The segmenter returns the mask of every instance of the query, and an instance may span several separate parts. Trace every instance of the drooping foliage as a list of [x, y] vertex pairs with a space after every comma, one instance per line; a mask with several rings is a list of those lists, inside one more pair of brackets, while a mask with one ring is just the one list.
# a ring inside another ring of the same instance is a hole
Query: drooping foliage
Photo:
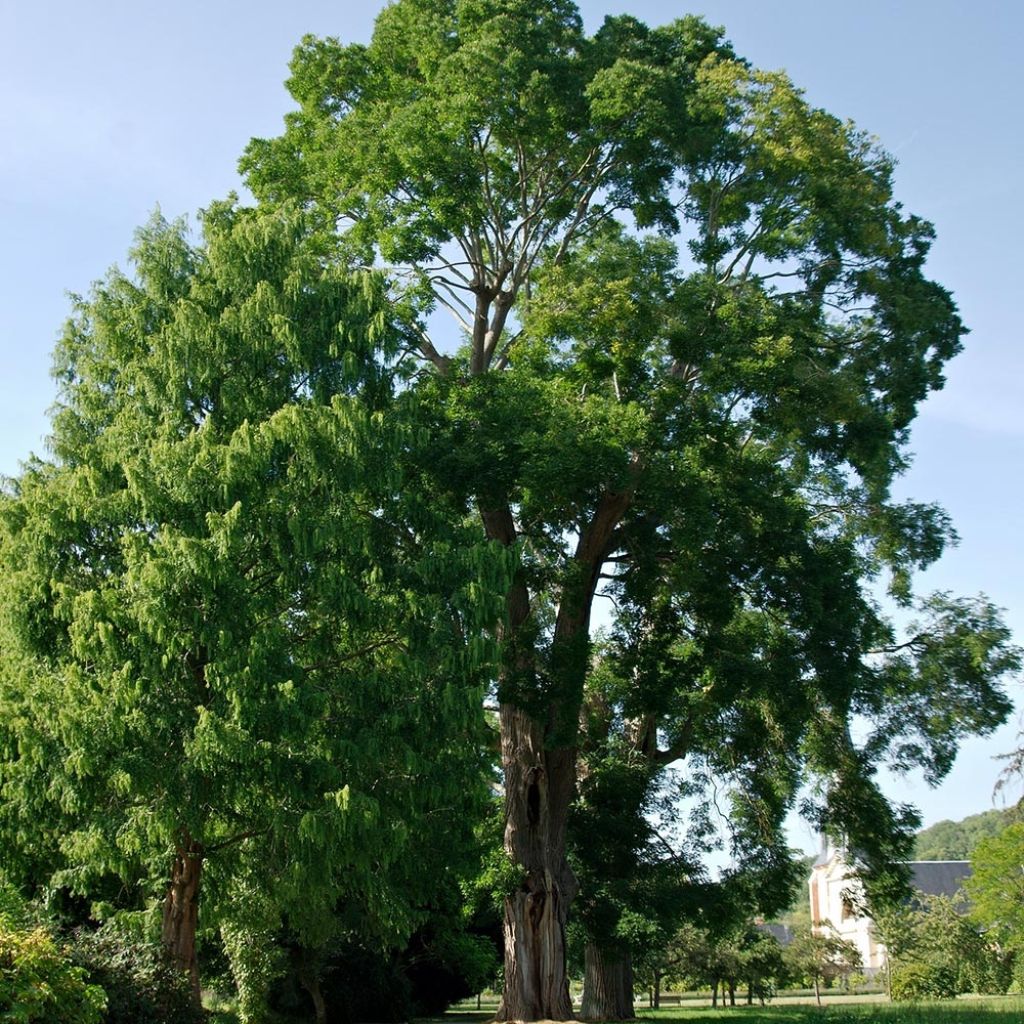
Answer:
[[59, 401], [53, 418], [52, 459], [32, 461], [10, 485], [2, 503], [3, 674], [0, 684], [4, 865], [23, 882], [92, 896], [114, 889], [115, 897], [93, 914], [140, 910], [164, 898], [164, 940], [195, 979], [195, 962], [174, 943], [194, 941], [199, 893], [206, 923], [274, 932], [284, 925], [313, 948], [346, 934], [372, 945], [399, 943], [415, 928], [439, 881], [457, 885], [460, 829], [469, 843], [477, 810], [486, 799], [480, 703], [492, 669], [486, 629], [499, 615], [505, 559], [422, 493], [406, 493], [398, 483], [401, 454], [415, 439], [389, 413], [400, 340], [374, 274], [356, 274], [329, 262], [308, 218], [283, 211], [265, 215], [219, 203], [204, 213], [202, 242], [191, 243], [183, 226], [156, 220], [140, 233], [132, 255], [135, 277], [114, 271], [77, 305], [56, 354]]

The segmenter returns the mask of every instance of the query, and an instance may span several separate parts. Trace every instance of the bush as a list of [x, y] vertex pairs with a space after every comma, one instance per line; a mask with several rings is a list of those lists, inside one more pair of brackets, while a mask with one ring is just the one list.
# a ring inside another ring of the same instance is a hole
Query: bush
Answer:
[[10, 926], [5, 918], [0, 917], [0, 1018], [15, 1024], [99, 1024], [106, 1001], [103, 989], [88, 982], [85, 970], [74, 964], [44, 928], [25, 930]]
[[957, 978], [953, 971], [942, 965], [917, 962], [911, 962], [894, 966], [892, 970], [891, 993], [894, 1001], [909, 1001], [925, 999], [952, 999], [958, 994]]
[[90, 981], [101, 986], [107, 995], [107, 1009], [102, 1019], [105, 1024], [203, 1024], [203, 1011], [194, 1004], [188, 977], [173, 968], [161, 947], [128, 939], [114, 931], [106, 928], [96, 932], [77, 932], [71, 952], [74, 963], [86, 972]]

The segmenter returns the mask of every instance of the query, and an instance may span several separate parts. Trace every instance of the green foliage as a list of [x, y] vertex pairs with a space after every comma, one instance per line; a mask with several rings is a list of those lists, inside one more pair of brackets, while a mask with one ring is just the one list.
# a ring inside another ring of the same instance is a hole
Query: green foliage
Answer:
[[83, 968], [90, 982], [101, 987], [106, 994], [107, 1003], [102, 1018], [103, 1024], [202, 1024], [206, 1016], [195, 1006], [186, 976], [173, 968], [161, 947], [124, 936], [109, 927], [94, 933], [80, 931], [74, 935], [69, 952], [71, 961], [77, 966]]
[[134, 279], [114, 271], [77, 307], [56, 355], [60, 396], [53, 423], [53, 462], [30, 464], [0, 504], [2, 670], [0, 676], [3, 864], [18, 880], [95, 899], [119, 879], [113, 911], [139, 911], [163, 898], [174, 853], [186, 850], [204, 862], [202, 902], [206, 927], [237, 917], [236, 891], [250, 887], [313, 946], [354, 930], [372, 944], [400, 944], [414, 929], [457, 840], [453, 828], [469, 834], [486, 798], [482, 696], [494, 669], [494, 649], [484, 629], [499, 617], [510, 557], [481, 541], [439, 500], [402, 486], [398, 465], [417, 434], [393, 416], [391, 359], [401, 334], [382, 311], [381, 281], [328, 264], [311, 219], [282, 210], [268, 215], [217, 203], [204, 214], [202, 243], [194, 244], [183, 227], [156, 220], [138, 235]]
[[859, 950], [855, 945], [832, 934], [818, 934], [807, 928], [796, 933], [792, 942], [784, 949], [784, 957], [792, 975], [811, 983], [817, 988], [819, 983], [831, 984], [835, 979], [848, 976], [861, 967], [862, 962]]
[[744, 933], [739, 952], [739, 977], [742, 982], [746, 983], [751, 994], [763, 1002], [772, 997], [785, 980], [787, 970], [783, 948], [777, 939], [769, 933], [748, 926]]
[[241, 1024], [263, 1024], [270, 1019], [269, 997], [273, 983], [285, 972], [286, 955], [277, 942], [273, 931], [250, 926], [246, 927], [235, 922], [225, 922], [221, 927], [221, 935], [238, 995], [238, 1011]]
[[919, 896], [914, 902], [879, 915], [877, 919], [880, 935], [887, 947], [895, 999], [897, 980], [906, 985], [906, 998], [948, 998], [963, 993], [981, 993], [1000, 994], [1006, 992], [1012, 977], [1013, 959], [994, 942], [995, 935], [979, 931], [967, 913], [964, 901], [943, 896]]
[[0, 1014], [3, 1020], [12, 1024], [100, 1024], [107, 1001], [102, 988], [89, 983], [87, 973], [83, 968], [74, 965], [67, 952], [60, 947], [46, 930], [40, 927], [27, 930], [12, 926], [6, 918], [0, 917]]
[[[49, 462], [33, 463], [0, 502], [0, 825], [18, 881], [91, 895], [109, 877], [124, 881], [128, 910], [160, 896], [172, 857], [185, 845], [205, 857], [204, 913], [232, 924], [231, 892], [251, 886], [303, 948], [398, 946], [422, 922], [451, 850], [461, 848], [486, 798], [487, 742], [478, 708], [489, 688], [530, 740], [505, 733], [506, 781], [546, 772], [545, 835], [493, 870], [492, 891], [561, 874], [581, 717], [603, 719], [587, 752], [575, 831], [598, 827], [602, 855], [632, 880], [620, 894], [578, 841], [585, 924], [605, 940], [635, 946], [671, 929], [671, 891], [685, 876], [703, 900], [696, 860], [712, 845], [714, 803], [725, 799], [732, 857], [730, 920], [787, 897], [794, 872], [783, 825], [808, 780], [804, 814], [857, 849], [875, 889], [898, 890], [916, 815], [886, 802], [875, 777], [881, 763], [943, 777], [963, 735], [991, 732], [1010, 710], [1000, 680], [1021, 663], [997, 609], [984, 599], [914, 598], [910, 576], [935, 560], [954, 533], [941, 509], [890, 499], [918, 405], [938, 387], [965, 331], [949, 293], [924, 275], [932, 228], [893, 200], [891, 158], [855, 127], [811, 106], [785, 75], [755, 70], [699, 17], [652, 29], [628, 15], [610, 18], [590, 37], [572, 0], [399, 0], [382, 10], [368, 45], [307, 37], [295, 51], [288, 86], [296, 102], [280, 139], [252, 141], [241, 164], [261, 209], [211, 206], [200, 245], [160, 221], [139, 234], [135, 280], [114, 272], [77, 306], [56, 356], [60, 394]], [[671, 761], [681, 761], [695, 809], [666, 868], [644, 823]], [[601, 581], [616, 610], [604, 657], [615, 670], [597, 684], [589, 624]], [[877, 579], [919, 619], [904, 636], [870, 597]], [[434, 345], [430, 314], [442, 306], [457, 318], [456, 338]], [[505, 806], [526, 816], [531, 803], [517, 790]], [[509, 846], [537, 822], [510, 821]]]
[[[705, 848], [713, 795], [730, 792], [729, 839], [747, 901], [787, 892], [792, 870], [782, 826], [807, 775], [820, 783], [807, 815], [856, 845], [877, 890], [899, 891], [915, 818], [911, 809], [890, 807], [873, 778], [879, 763], [922, 768], [933, 782], [948, 771], [961, 736], [992, 731], [1010, 710], [998, 680], [1020, 662], [997, 612], [988, 602], [912, 596], [911, 573], [935, 560], [953, 533], [941, 509], [890, 501], [889, 484], [906, 463], [907, 429], [922, 398], [943, 384], [942, 365], [959, 350], [963, 328], [949, 295], [923, 275], [932, 228], [893, 202], [891, 159], [854, 127], [810, 106], [783, 74], [761, 72], [738, 60], [719, 32], [692, 16], [653, 30], [630, 16], [611, 17], [589, 38], [574, 4], [560, 0], [401, 0], [382, 12], [367, 45], [306, 37], [294, 54], [288, 86], [297, 104], [278, 139], [252, 141], [241, 163], [251, 189], [269, 207], [297, 200], [337, 227], [337, 258], [386, 266], [393, 309], [414, 323], [410, 352], [422, 362], [407, 404], [429, 437], [420, 464], [431, 489], [480, 512], [487, 535], [521, 554], [503, 637], [499, 701], [528, 711], [549, 748], [572, 748], [595, 681], [588, 621], [600, 578], [617, 604], [609, 658], [625, 686], [601, 696], [610, 724], [585, 753], [583, 800], [574, 817], [583, 927], [607, 945], [639, 947], [669, 926], [673, 872], [651, 858], [642, 823], [664, 763], [686, 756], [687, 792], [698, 804], [677, 882]], [[921, 620], [904, 638], [872, 602], [863, 581], [885, 575], [895, 601], [918, 609]], [[440, 306], [455, 315], [462, 349], [433, 343], [427, 315]], [[865, 741], [852, 742], [851, 720], [869, 725]]]
[[0, 920], [6, 927], [25, 929], [36, 923], [33, 913], [17, 888], [8, 882], [0, 871]]
[[986, 935], [1014, 950], [1019, 960], [1024, 957], [1024, 823], [1018, 822], [1004, 828], [997, 834], [979, 841], [971, 856], [972, 874], [964, 883], [971, 901], [971, 916], [984, 929]]
[[663, 980], [671, 985], [698, 988], [723, 986], [731, 988], [743, 987], [754, 997], [762, 1001], [769, 999], [787, 978], [788, 967], [783, 955], [783, 949], [774, 937], [749, 922], [730, 925], [718, 921], [707, 927], [697, 927], [689, 923], [679, 926], [668, 941], [636, 958], [639, 976], [647, 984], [660, 987]]
[[820, 935], [810, 929], [797, 932], [790, 944], [784, 950], [785, 961], [793, 976], [812, 982], [815, 986], [822, 981], [829, 984], [837, 979], [850, 975], [861, 966], [860, 952], [854, 944], [832, 934]]
[[952, 999], [958, 994], [957, 975], [946, 965], [920, 962], [909, 962], [892, 968], [891, 993], [894, 1001], [915, 1001], [927, 999]]
[[969, 816], [957, 822], [947, 820], [941, 821], [919, 832], [915, 838], [914, 849], [914, 860], [969, 860], [980, 842], [1001, 832], [1006, 826], [1014, 821], [1017, 812], [1013, 809], [994, 809]]

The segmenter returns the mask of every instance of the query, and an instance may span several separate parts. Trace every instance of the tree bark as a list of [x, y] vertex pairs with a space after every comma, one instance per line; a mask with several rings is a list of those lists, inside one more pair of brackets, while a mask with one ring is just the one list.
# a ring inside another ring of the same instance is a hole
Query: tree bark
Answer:
[[662, 976], [661, 972], [655, 970], [653, 974], [653, 998], [652, 1007], [656, 1009], [660, 1008], [661, 1002], [661, 984]]
[[[505, 790], [504, 852], [522, 872], [521, 882], [504, 900], [504, 991], [495, 1019], [502, 1021], [569, 1020], [573, 1018], [566, 965], [565, 926], [577, 883], [566, 857], [566, 829], [576, 784], [576, 731], [588, 664], [590, 616], [601, 565], [612, 547], [615, 529], [631, 499], [632, 483], [624, 491], [603, 494], [587, 527], [581, 533], [573, 558], [573, 570], [560, 595], [549, 667], [554, 683], [539, 684], [535, 642], [524, 628], [531, 614], [530, 594], [522, 572], [515, 578], [506, 597], [506, 619], [497, 632], [505, 660], [499, 683], [501, 748]], [[480, 502], [479, 509], [487, 537], [508, 546], [516, 541], [516, 526], [508, 503]], [[630, 473], [635, 476], [636, 459]]]
[[814, 988], [817, 1006], [821, 1006], [821, 1001], [819, 980], [816, 975], [814, 978]]
[[581, 1019], [596, 1021], [619, 1021], [635, 1019], [633, 973], [631, 957], [628, 952], [619, 954], [602, 950], [594, 943], [588, 942], [585, 949], [585, 974], [581, 1015]]
[[314, 1006], [316, 1024], [326, 1024], [327, 1017], [325, 1000], [320, 985], [317, 973], [311, 970], [302, 970], [299, 975], [300, 982], [310, 996]]
[[500, 709], [506, 805], [505, 849], [510, 858], [523, 872], [522, 882], [505, 899], [505, 983], [497, 1021], [571, 1020], [573, 1016], [565, 960], [565, 930], [568, 908], [576, 890], [576, 881], [565, 856], [565, 837], [569, 809], [574, 791], [575, 748], [544, 749], [544, 730], [528, 712], [506, 703]]
[[162, 924], [162, 942], [176, 968], [188, 974], [194, 999], [198, 1006], [201, 1002], [201, 996], [196, 946], [199, 892], [203, 863], [203, 848], [185, 832], [177, 849], [172, 865], [170, 885], [163, 905]]
[[730, 979], [728, 983], [729, 1003], [731, 1007], [735, 1007], [736, 1003], [735, 993], [736, 991], [736, 983], [734, 979]]
[[712, 1008], [717, 1008], [718, 1002], [718, 989], [719, 983], [717, 979], [713, 982], [712, 989]]

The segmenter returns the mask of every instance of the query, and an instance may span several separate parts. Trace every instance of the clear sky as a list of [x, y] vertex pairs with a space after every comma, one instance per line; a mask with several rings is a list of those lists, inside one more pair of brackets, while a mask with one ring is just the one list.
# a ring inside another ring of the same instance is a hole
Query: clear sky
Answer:
[[[1016, 0], [860, 0], [856, 4], [822, 0], [695, 0], [689, 3], [590, 1], [580, 5], [590, 30], [607, 14], [627, 11], [654, 25], [691, 12], [725, 26], [738, 52], [761, 68], [785, 68], [811, 101], [875, 134], [898, 159], [897, 192], [907, 209], [934, 221], [938, 235], [929, 267], [933, 276], [953, 291], [971, 331], [964, 353], [949, 366], [947, 388], [927, 403], [913, 432], [914, 467], [899, 486], [899, 495], [942, 503], [951, 513], [963, 540], [920, 584], [970, 594], [985, 591], [1004, 608], [1019, 640], [1024, 640], [1024, 560], [1019, 532], [1024, 454], [1021, 239], [1024, 235], [1024, 141], [1018, 128], [1024, 93], [1018, 68], [1024, 9]], [[290, 99], [283, 87], [290, 50], [305, 32], [365, 40], [380, 4], [352, 5], [314, 0], [230, 2], [226, 0], [106, 0], [92, 5], [69, 0], [0, 0], [0, 473], [13, 474], [29, 451], [41, 451], [53, 392], [48, 374], [51, 348], [68, 309], [66, 291], [81, 292], [126, 254], [134, 230], [159, 205], [167, 217], [190, 213], [239, 186], [235, 163], [249, 137], [277, 134]], [[950, 779], [934, 793], [912, 778], [892, 783], [892, 793], [922, 807], [925, 823], [987, 809], [999, 767], [992, 757], [1015, 746], [1016, 720], [992, 738], [967, 744]]]

